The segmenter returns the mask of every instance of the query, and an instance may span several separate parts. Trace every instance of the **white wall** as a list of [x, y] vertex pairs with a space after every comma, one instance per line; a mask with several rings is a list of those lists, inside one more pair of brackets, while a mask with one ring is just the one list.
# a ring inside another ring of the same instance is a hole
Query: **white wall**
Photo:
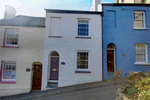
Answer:
[[[26, 27], [22, 27], [0, 26], [0, 64], [2, 60], [3, 61], [17, 61], [16, 72], [16, 84], [0, 83], [0, 96], [4, 96], [13, 94], [25, 92], [29, 92], [31, 89], [32, 79], [32, 75], [30, 70], [30, 72], [26, 72], [26, 68], [30, 68], [31, 70], [33, 62], [43, 62], [43, 54], [44, 44], [45, 28], [40, 28]], [[19, 33], [19, 48], [2, 48], [4, 35], [5, 28], [19, 28], [20, 32]]]
[[[44, 69], [43, 67], [42, 86], [42, 90], [45, 90], [47, 85], [47, 82], [49, 74], [48, 73], [49, 61], [48, 56], [49, 58], [49, 53], [54, 50], [58, 52], [60, 56], [59, 65], [59, 78], [58, 87], [73, 85], [83, 83], [98, 81], [101, 81], [102, 79], [102, 38], [101, 40], [102, 34], [101, 17], [100, 15], [96, 15], [76, 14], [61, 14], [51, 13], [47, 13], [46, 16], [46, 24], [45, 37], [44, 50], [43, 63]], [[89, 61], [90, 65], [89, 65], [91, 73], [75, 73], [75, 72], [77, 68], [77, 57], [76, 50], [90, 50], [90, 59]], [[90, 33], [91, 39], [82, 39], [74, 38], [77, 36], [78, 32], [78, 22], [77, 18], [90, 18], [89, 24], [90, 29]], [[60, 35], [63, 37], [61, 38], [50, 38], [48, 37], [50, 33], [50, 17], [61, 17], [61, 22]], [[65, 61], [65, 65], [61, 65], [60, 63]]]

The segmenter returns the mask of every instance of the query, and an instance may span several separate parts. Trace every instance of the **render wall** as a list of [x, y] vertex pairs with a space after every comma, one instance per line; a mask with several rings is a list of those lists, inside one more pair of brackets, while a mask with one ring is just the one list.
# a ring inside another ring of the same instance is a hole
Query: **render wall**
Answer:
[[[0, 96], [4, 96], [8, 95], [17, 94], [21, 93], [28, 92], [32, 89], [32, 66], [33, 62], [43, 62], [43, 58], [44, 42], [45, 29], [43, 28], [25, 27], [6, 26], [5, 26], [0, 26], [0, 62], [1, 64], [1, 61], [17, 61], [16, 70], [16, 84], [8, 83], [0, 83]], [[20, 32], [19, 33], [19, 48], [5, 48], [1, 47], [2, 45], [3, 47], [3, 43], [5, 28], [18, 28]], [[30, 72], [26, 72], [27, 67], [28, 68], [30, 68]]]
[[[43, 63], [44, 68], [43, 69], [43, 74], [42, 79], [43, 77], [42, 86], [42, 90], [44, 90], [46, 89], [49, 73], [49, 69], [50, 65], [49, 60], [49, 55], [52, 51], [56, 51], [58, 52], [60, 57], [59, 60], [59, 74], [58, 87], [60, 87], [78, 84], [91, 82], [98, 81], [102, 81], [102, 39], [101, 41], [102, 35], [101, 20], [101, 16], [99, 15], [76, 14], [61, 14], [51, 13], [47, 13], [46, 16], [46, 26], [45, 37]], [[77, 68], [77, 50], [89, 50], [90, 52], [90, 56], [89, 61], [90, 65], [89, 65], [91, 73], [75, 73], [75, 72]], [[78, 33], [78, 22], [77, 18], [90, 18], [89, 25], [90, 35], [91, 39], [79, 38], [81, 39], [77, 38], [76, 37]], [[50, 36], [50, 18], [52, 17], [61, 17], [61, 21], [60, 36], [62, 36], [62, 38], [51, 38], [47, 36]], [[65, 65], [61, 65], [61, 62], [65, 62]]]
[[[107, 45], [110, 43], [114, 43], [115, 47], [115, 66], [116, 70], [121, 69], [123, 73], [122, 72], [123, 76], [127, 77], [129, 73], [129, 71], [140, 71], [145, 72], [150, 70], [150, 65], [135, 65], [135, 49], [134, 45], [137, 43], [147, 43], [148, 57], [148, 63], [150, 63], [150, 38], [149, 40], [150, 34], [150, 11], [150, 7], [137, 6], [103, 6], [104, 17], [103, 18], [103, 56], [104, 60], [103, 65], [104, 63], [103, 69], [104, 75], [104, 79], [107, 79]], [[143, 10], [147, 13], [145, 13], [146, 27], [147, 29], [133, 29], [133, 17], [134, 19], [133, 12], [135, 10]], [[125, 56], [122, 55], [126, 54], [125, 55]], [[115, 15], [114, 13], [115, 11]]]

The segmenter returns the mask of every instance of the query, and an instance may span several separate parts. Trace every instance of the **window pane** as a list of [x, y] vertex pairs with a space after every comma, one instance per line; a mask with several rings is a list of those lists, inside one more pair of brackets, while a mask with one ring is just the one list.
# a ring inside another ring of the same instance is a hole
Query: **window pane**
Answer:
[[80, 69], [88, 69], [88, 52], [78, 52], [77, 55], [78, 55], [77, 64], [77, 68]]
[[7, 29], [6, 32], [7, 32], [6, 39], [6, 44], [9, 45], [18, 45], [19, 31], [15, 29], [14, 30], [12, 29]]
[[80, 69], [85, 69], [85, 65], [79, 65], [80, 67]]
[[136, 58], [135, 58], [137, 62], [146, 62], [146, 46], [141, 44], [136, 44], [135, 47], [135, 53], [136, 57], [135, 55]]
[[12, 68], [12, 70], [16, 70], [15, 65], [13, 65]]
[[139, 28], [143, 28], [144, 26], [144, 21], [142, 20], [135, 20], [134, 23], [134, 27]]
[[80, 53], [80, 57], [86, 57], [86, 53]]
[[78, 24], [78, 27], [81, 28], [88, 28], [88, 24]]
[[143, 13], [141, 12], [137, 13], [137, 11], [134, 15], [134, 19], [136, 20], [137, 19], [143, 19]]
[[54, 52], [50, 55], [53, 56], [58, 56], [60, 55], [56, 52]]
[[80, 67], [80, 65], [77, 65], [77, 69], [81, 68]]
[[85, 68], [88, 69], [88, 65], [85, 65]]
[[17, 72], [13, 71], [12, 70], [11, 75], [15, 75], [15, 73]]
[[9, 70], [11, 70], [11, 65], [9, 65]]
[[5, 79], [5, 77], [7, 76], [3, 75], [3, 79]]
[[3, 71], [3, 75], [7, 75], [7, 71]]
[[88, 64], [88, 61], [78, 61], [78, 63], [76, 64], [80, 65], [84, 65]]
[[3, 77], [2, 78], [7, 80], [8, 79], [14, 79], [15, 78], [16, 70], [16, 63], [14, 62], [4, 62], [4, 66], [2, 74]]
[[84, 21], [80, 20], [78, 22], [78, 35], [81, 36], [88, 36], [89, 35], [89, 31], [88, 26], [89, 28], [88, 21], [84, 20], [82, 20]]
[[11, 71], [10, 72], [9, 70], [8, 75], [11, 76]]
[[11, 79], [15, 79], [15, 75], [13, 75], [12, 74]]
[[88, 33], [84, 32], [86, 33], [81, 33], [81, 32], [77, 35], [80, 36], [88, 36]]

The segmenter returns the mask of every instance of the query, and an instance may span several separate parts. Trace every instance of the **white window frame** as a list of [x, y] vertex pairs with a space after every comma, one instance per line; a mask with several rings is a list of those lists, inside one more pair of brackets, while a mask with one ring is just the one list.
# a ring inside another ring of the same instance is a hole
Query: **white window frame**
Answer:
[[[145, 15], [146, 12], [144, 11], [133, 11], [133, 28], [135, 29], [146, 29], [146, 26]], [[134, 25], [134, 20], [135, 22], [134, 16], [135, 18], [134, 13], [136, 13], [137, 12], [142, 12], [143, 14], [143, 19], [137, 19], [139, 20], [143, 20], [144, 24], [144, 27], [140, 27], [136, 28]]]
[[[4, 36], [5, 40], [5, 46], [9, 46], [18, 47], [19, 45], [19, 29], [17, 28], [6, 28], [5, 31], [5, 38]], [[8, 30], [14, 30], [18, 31], [18, 44], [17, 45], [13, 45], [7, 44], [7, 38]]]
[[[76, 70], [79, 71], [90, 71], [90, 51], [88, 50], [77, 50], [76, 53], [77, 57], [76, 55]], [[88, 54], [88, 69], [79, 69], [77, 68], [78, 64], [77, 61], [78, 63], [78, 57], [77, 59], [78, 55], [78, 52], [87, 52]]]
[[[16, 80], [16, 74], [17, 62], [15, 61], [7, 61], [3, 61], [2, 69], [2, 73], [1, 78], [2, 82], [15, 82]], [[3, 73], [4, 63], [6, 62], [7, 63], [11, 63], [11, 62], [15, 63], [16, 66], [15, 71], [15, 79], [3, 79]]]
[[[77, 18], [77, 37], [90, 37], [90, 18]], [[89, 27], [88, 28], [88, 32], [89, 30], [88, 36], [79, 36], [78, 33], [78, 21], [80, 20], [83, 21], [81, 20], [89, 21], [88, 25]]]
[[[148, 49], [147, 51], [148, 47], [147, 49], [147, 44], [135, 44], [135, 64], [148, 64]], [[145, 45], [145, 54], [146, 62], [140, 62], [136, 61], [136, 45]]]

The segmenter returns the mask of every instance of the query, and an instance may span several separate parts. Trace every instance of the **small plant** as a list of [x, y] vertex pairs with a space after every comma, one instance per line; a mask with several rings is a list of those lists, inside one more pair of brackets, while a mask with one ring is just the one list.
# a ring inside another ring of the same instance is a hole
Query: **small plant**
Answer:
[[[122, 84], [122, 89], [126, 89], [128, 86], [128, 82], [125, 82], [122, 75], [122, 72], [119, 68], [118, 72], [117, 70], [115, 74], [114, 72], [114, 76], [117, 77], [112, 79], [115, 80], [120, 80]], [[115, 88], [116, 84], [114, 81], [114, 86]]]
[[138, 92], [137, 88], [134, 87], [127, 89], [126, 95], [127, 93], [128, 98], [132, 98], [133, 99], [138, 97], [137, 92], [138, 94]]

